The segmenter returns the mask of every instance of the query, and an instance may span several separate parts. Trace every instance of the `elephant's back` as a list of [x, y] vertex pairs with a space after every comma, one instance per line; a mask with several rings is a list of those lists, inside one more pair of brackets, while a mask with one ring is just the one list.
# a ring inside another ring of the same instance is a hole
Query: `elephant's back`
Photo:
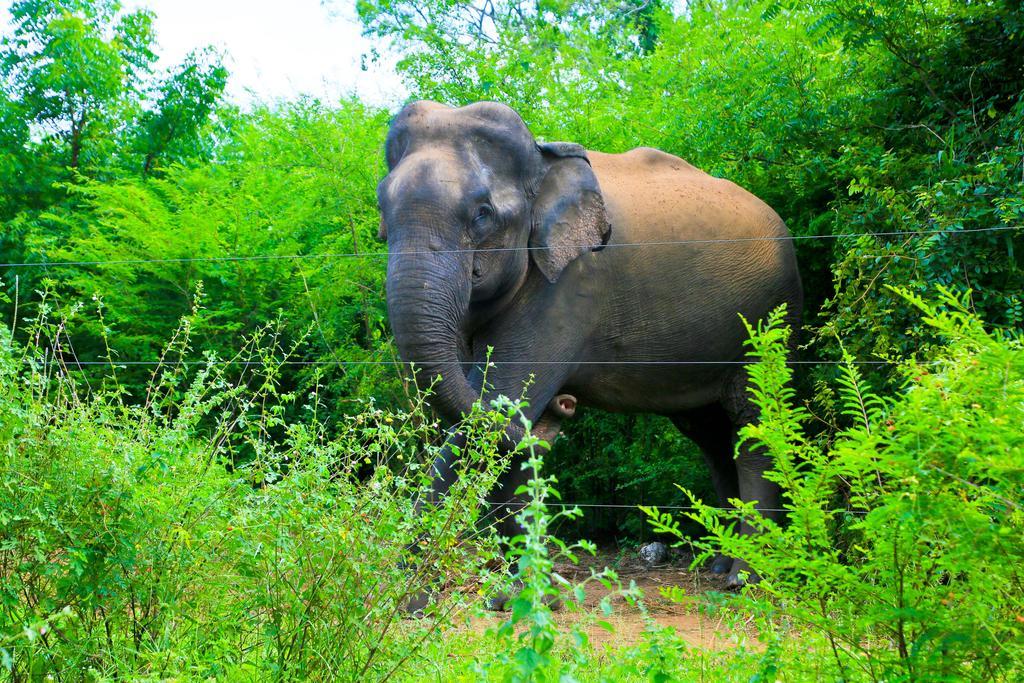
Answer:
[[798, 280], [793, 244], [785, 224], [774, 210], [753, 194], [732, 182], [706, 173], [677, 157], [651, 148], [639, 148], [623, 154], [591, 153], [591, 161], [602, 191], [612, 227], [609, 243], [618, 247], [607, 250], [606, 263], [625, 275], [633, 273], [642, 281], [653, 268], [683, 281], [692, 281], [694, 277], [722, 281], [723, 293], [748, 298], [769, 281]]
[[[608, 250], [608, 260], [618, 269], [644, 277], [653, 263], [668, 274], [678, 267], [691, 274], [698, 270], [721, 277], [733, 273], [731, 288], [741, 290], [762, 280], [796, 276], [795, 256], [788, 230], [779, 215], [762, 200], [733, 182], [710, 175], [677, 157], [651, 148], [638, 148], [622, 154], [590, 153], [591, 161], [602, 191], [612, 227], [609, 243], [619, 247]], [[736, 291], [737, 295], [746, 296], [750, 293]]]
[[637, 148], [621, 154], [588, 153], [613, 220], [613, 227], [619, 227], [617, 236], [613, 231], [612, 239], [623, 243], [657, 240], [723, 239], [786, 236], [788, 232], [783, 222], [774, 210], [756, 196], [731, 181], [710, 175], [678, 157], [652, 148]]
[[782, 302], [798, 313], [802, 298], [792, 242], [783, 221], [769, 206], [752, 194], [727, 180], [716, 178], [671, 155], [647, 148], [618, 155], [591, 153], [591, 161], [602, 190], [612, 229], [608, 248], [584, 257], [567, 288], [571, 291], [585, 289], [593, 283], [611, 283], [603, 288], [592, 320], [598, 321], [587, 355], [600, 361], [630, 361], [623, 365], [582, 367], [577, 378], [579, 388], [596, 404], [618, 409], [653, 410], [650, 400], [668, 411], [703, 404], [733, 367], [725, 363], [743, 358], [746, 334], [738, 315], [755, 321]]

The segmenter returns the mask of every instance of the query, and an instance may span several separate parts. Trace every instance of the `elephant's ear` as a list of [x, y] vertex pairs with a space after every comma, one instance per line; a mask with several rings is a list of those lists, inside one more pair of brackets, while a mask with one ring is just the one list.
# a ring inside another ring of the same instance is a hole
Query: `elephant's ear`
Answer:
[[611, 231], [599, 185], [583, 146], [570, 143], [545, 143], [538, 146], [543, 157], [545, 172], [539, 186], [533, 206], [532, 227], [529, 244], [532, 257], [540, 270], [551, 283], [555, 282], [568, 264], [584, 253], [602, 248], [607, 242]]
[[381, 217], [377, 236], [378, 240], [386, 242], [388, 233], [387, 232], [387, 227], [382, 217]]

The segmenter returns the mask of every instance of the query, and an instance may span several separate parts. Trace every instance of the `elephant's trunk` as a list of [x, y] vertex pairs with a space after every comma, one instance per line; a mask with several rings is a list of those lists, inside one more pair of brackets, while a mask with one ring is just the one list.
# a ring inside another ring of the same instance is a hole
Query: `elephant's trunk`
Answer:
[[404, 362], [415, 364], [417, 385], [424, 389], [434, 384], [430, 403], [446, 423], [455, 424], [470, 410], [478, 395], [468, 382], [460, 353], [464, 335], [463, 327], [469, 305], [471, 260], [459, 253], [444, 253], [419, 245], [413, 246], [407, 242], [390, 245], [387, 282], [387, 301], [390, 320], [400, 356]]

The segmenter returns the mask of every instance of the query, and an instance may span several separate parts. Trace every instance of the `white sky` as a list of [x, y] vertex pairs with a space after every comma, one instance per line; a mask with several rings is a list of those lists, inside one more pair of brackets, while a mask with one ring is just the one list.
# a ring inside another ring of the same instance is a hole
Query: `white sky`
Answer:
[[[369, 103], [391, 106], [400, 103], [406, 94], [389, 61], [376, 66], [368, 61], [368, 72], [361, 69], [359, 59], [372, 48], [371, 40], [361, 36], [353, 0], [336, 0], [325, 8], [319, 0], [121, 0], [126, 10], [144, 7], [154, 11], [160, 61], [157, 68], [167, 68], [179, 63], [190, 50], [211, 44], [226, 53], [226, 64], [230, 72], [227, 93], [230, 100], [243, 105], [255, 100], [291, 99], [305, 93], [332, 102], [353, 91]], [[0, 0], [0, 26], [5, 34], [9, 31], [9, 0]]]

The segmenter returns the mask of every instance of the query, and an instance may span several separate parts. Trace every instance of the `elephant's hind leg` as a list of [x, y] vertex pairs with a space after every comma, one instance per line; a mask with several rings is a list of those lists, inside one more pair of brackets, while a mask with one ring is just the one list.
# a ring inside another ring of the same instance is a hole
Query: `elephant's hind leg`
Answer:
[[[720, 505], [724, 507], [731, 507], [729, 500], [739, 497], [740, 493], [736, 465], [733, 455], [735, 430], [726, 410], [721, 405], [716, 403], [672, 416], [671, 419], [684, 436], [695, 442], [704, 455], [709, 467], [712, 483]], [[712, 572], [718, 574], [726, 574], [732, 569], [733, 559], [722, 555], [717, 555], [711, 565]]]
[[[756, 501], [755, 507], [763, 518], [778, 522], [782, 520], [781, 503], [781, 491], [777, 484], [765, 478], [765, 474], [773, 467], [771, 457], [762, 449], [747, 443], [736, 448], [735, 462], [740, 499], [746, 503]], [[746, 368], [736, 373], [728, 386], [722, 403], [737, 431], [745, 425], [755, 423], [759, 417], [757, 406], [751, 401], [748, 386], [749, 382]], [[745, 582], [757, 582], [760, 578], [752, 573], [746, 560], [737, 557], [729, 573], [728, 583], [731, 588], [740, 588]], [[744, 519], [740, 525], [740, 534], [753, 534], [758, 532], [751, 521]]]

